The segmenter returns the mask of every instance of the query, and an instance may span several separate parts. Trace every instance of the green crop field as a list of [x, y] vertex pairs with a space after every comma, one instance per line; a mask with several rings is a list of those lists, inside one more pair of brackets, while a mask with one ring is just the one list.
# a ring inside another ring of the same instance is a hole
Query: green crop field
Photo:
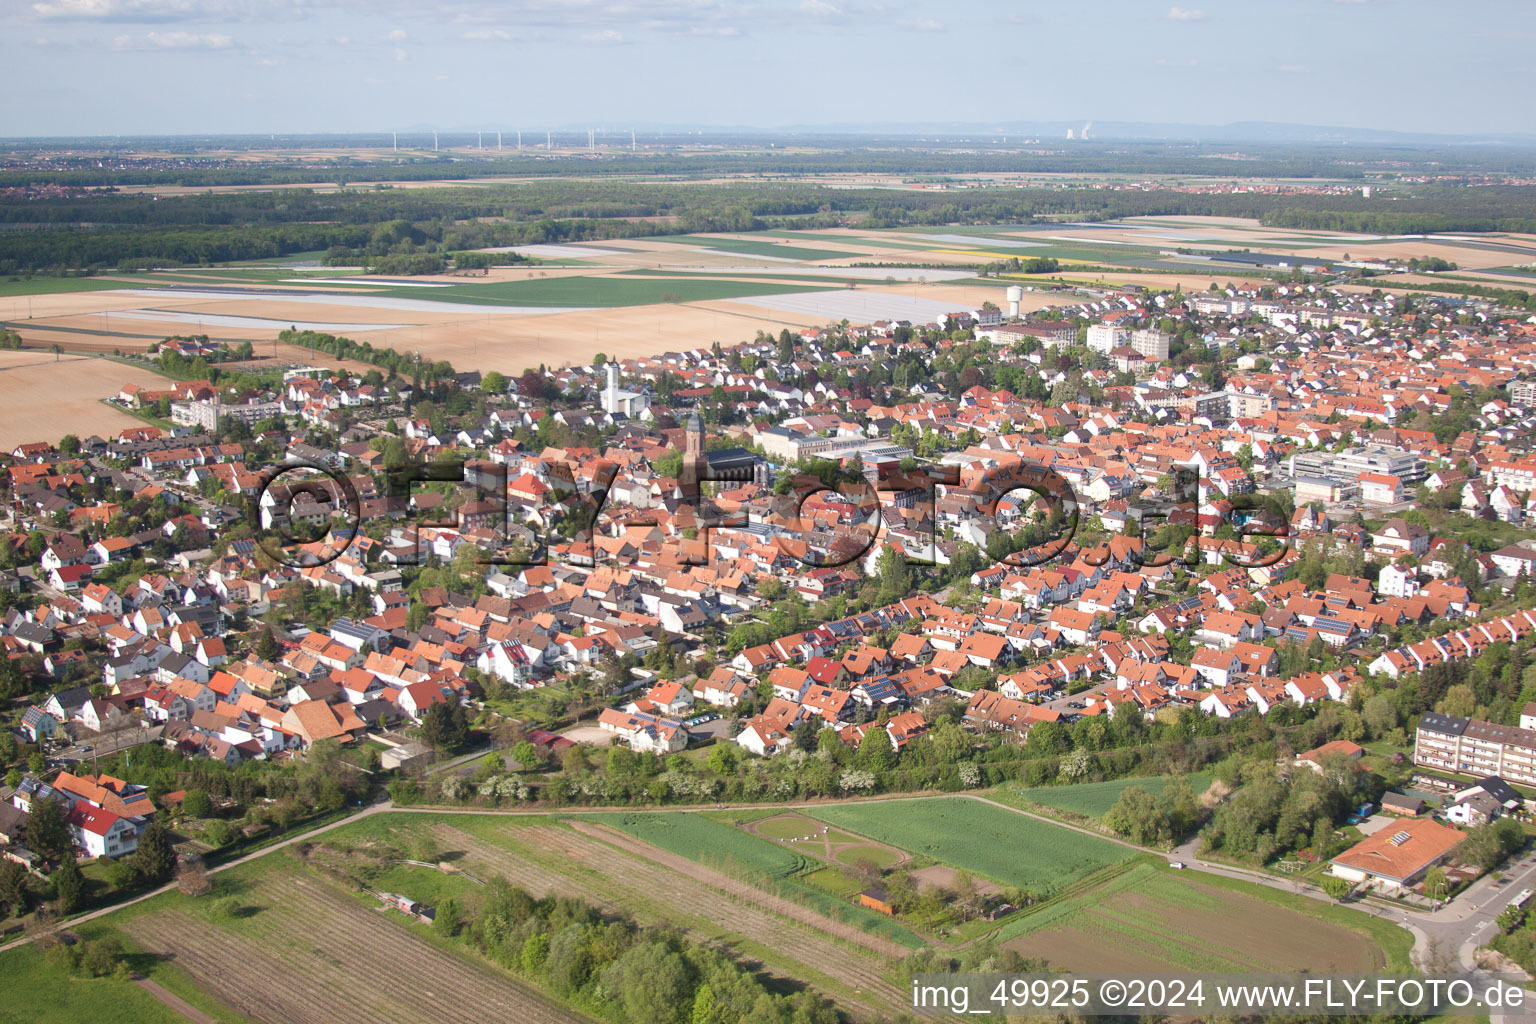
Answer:
[[[845, 244], [869, 247], [920, 250], [927, 250], [934, 247], [912, 241], [898, 238], [895, 230], [883, 233], [882, 237], [872, 238], [848, 237], [840, 235], [783, 230], [760, 232], [765, 236], [782, 238], [793, 241], [808, 241], [829, 243], [834, 245]], [[872, 230], [871, 234], [881, 234]], [[855, 253], [849, 253], [845, 255], [858, 255]]]
[[615, 307], [660, 304], [675, 296], [675, 301], [688, 302], [821, 290], [820, 286], [681, 278], [645, 278], [610, 276], [570, 277], [500, 282], [429, 289], [406, 286], [382, 286], [371, 294], [420, 300], [514, 306]]
[[118, 280], [106, 280], [90, 277], [35, 277], [31, 279], [0, 279], [0, 297], [53, 294], [126, 288], [132, 286]]
[[712, 235], [686, 235], [682, 236], [668, 236], [654, 240], [682, 244], [696, 245], [716, 251], [737, 254], [772, 257], [790, 260], [821, 260], [842, 258], [854, 254], [848, 251], [802, 247], [765, 241], [719, 237]]
[[[1143, 787], [1154, 797], [1159, 797], [1172, 781], [1171, 777], [1121, 778], [1104, 782], [1004, 791], [1002, 797], [1016, 796], [1027, 802], [1051, 807], [1092, 818], [1100, 818], [1110, 810], [1123, 792], [1137, 786]], [[1198, 773], [1187, 777], [1191, 787], [1198, 796], [1210, 786], [1211, 777]]]
[[[748, 268], [744, 270], [733, 269], [726, 276], [734, 281], [749, 277], [752, 281], [785, 282], [809, 285], [814, 284], [826, 287], [845, 287], [850, 278], [845, 275], [836, 275], [837, 268], [827, 268], [825, 273], [803, 273], [789, 274]], [[680, 276], [703, 279], [722, 279], [721, 270], [704, 268], [641, 268], [621, 271], [614, 276], [676, 279]], [[860, 284], [884, 284], [881, 280], [865, 278], [852, 278]], [[898, 268], [893, 268], [893, 276], [899, 277]]]
[[920, 854], [1007, 885], [1017, 885], [1043, 894], [1059, 890], [1100, 869], [1135, 855], [1134, 851], [1108, 841], [1049, 824], [967, 798], [951, 797], [901, 801], [886, 801], [818, 809], [815, 816], [915, 854]]
[[668, 851], [703, 863], [720, 866], [728, 861], [753, 873], [782, 878], [804, 869], [808, 861], [785, 845], [769, 842], [747, 833], [692, 813], [678, 812], [590, 816], [586, 818], [618, 829]]

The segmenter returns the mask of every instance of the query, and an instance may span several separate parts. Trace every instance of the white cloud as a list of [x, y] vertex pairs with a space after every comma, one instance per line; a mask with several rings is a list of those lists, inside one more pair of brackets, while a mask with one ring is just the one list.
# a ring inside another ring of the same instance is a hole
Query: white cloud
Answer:
[[582, 40], [592, 43], [615, 44], [624, 42], [624, 36], [616, 30], [609, 29], [603, 31], [584, 34]]
[[691, 26], [688, 34], [695, 36], [724, 37], [737, 37], [741, 35], [740, 30], [733, 26], [708, 27], [703, 26]]
[[136, 20], [142, 21], [178, 18], [193, 14], [195, 10], [189, 0], [42, 0], [31, 5], [32, 12], [39, 18], [108, 21]]
[[1172, 21], [1184, 22], [1205, 21], [1207, 17], [1205, 10], [1184, 8], [1175, 5], [1170, 8], [1165, 18]]
[[510, 40], [514, 37], [506, 29], [495, 28], [489, 29], [476, 29], [465, 31], [461, 37], [466, 40], [473, 41], [498, 40]]
[[393, 59], [397, 62], [402, 62], [408, 59], [407, 51], [402, 48], [396, 47], [393, 53]]
[[1286, 73], [1307, 73], [1311, 71], [1310, 67], [1304, 65], [1294, 64], [1282, 64], [1277, 66], [1277, 70]]
[[200, 34], [180, 31], [163, 33], [150, 31], [141, 36], [122, 35], [114, 38], [112, 49], [119, 51], [186, 50], [227, 50], [234, 47], [234, 42], [229, 36], [215, 33]]
[[930, 19], [903, 19], [896, 23], [898, 27], [912, 31], [925, 32], [940, 32], [944, 31], [943, 25], [937, 21]]
[[397, 28], [392, 30], [387, 34], [386, 38], [391, 41], [402, 41], [409, 37], [404, 30]]
[[842, 10], [826, 0], [801, 0], [800, 10], [807, 14], [818, 17], [837, 17], [842, 15]]
[[1191, 68], [1197, 67], [1199, 63], [1197, 59], [1191, 58], [1184, 60], [1179, 60], [1167, 58], [1158, 58], [1155, 62], [1157, 66], [1166, 67]]

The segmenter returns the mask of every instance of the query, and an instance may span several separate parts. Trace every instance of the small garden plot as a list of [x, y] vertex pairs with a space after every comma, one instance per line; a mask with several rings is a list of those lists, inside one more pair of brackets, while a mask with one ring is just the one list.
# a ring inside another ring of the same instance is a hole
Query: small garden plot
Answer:
[[[958, 873], [957, 869], [942, 865], [933, 865], [928, 867], [911, 871], [911, 877], [919, 892], [944, 891], [955, 891]], [[1001, 887], [985, 880], [972, 880], [977, 891], [986, 896], [994, 895], [1002, 892]]]

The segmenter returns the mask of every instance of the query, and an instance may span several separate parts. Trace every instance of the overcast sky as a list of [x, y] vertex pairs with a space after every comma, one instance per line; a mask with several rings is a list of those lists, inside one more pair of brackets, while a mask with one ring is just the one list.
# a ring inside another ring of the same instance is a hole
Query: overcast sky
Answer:
[[7, 72], [0, 135], [359, 131], [436, 127], [447, 129], [678, 125], [774, 127], [828, 123], [1047, 120], [1219, 123], [1254, 120], [1465, 134], [1536, 130], [1530, 99], [1536, 82], [1536, 18], [1528, 0], [1190, 0], [1174, 5], [1143, 0], [928, 0], [632, 0], [0, 0], [0, 58]]

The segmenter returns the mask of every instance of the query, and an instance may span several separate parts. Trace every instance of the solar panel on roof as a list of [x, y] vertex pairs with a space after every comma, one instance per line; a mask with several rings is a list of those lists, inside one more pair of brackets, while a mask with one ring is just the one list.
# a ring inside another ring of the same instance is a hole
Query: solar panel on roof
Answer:
[[1399, 846], [1411, 838], [1410, 833], [1405, 831], [1401, 831], [1393, 835], [1389, 840], [1389, 845], [1395, 847]]

